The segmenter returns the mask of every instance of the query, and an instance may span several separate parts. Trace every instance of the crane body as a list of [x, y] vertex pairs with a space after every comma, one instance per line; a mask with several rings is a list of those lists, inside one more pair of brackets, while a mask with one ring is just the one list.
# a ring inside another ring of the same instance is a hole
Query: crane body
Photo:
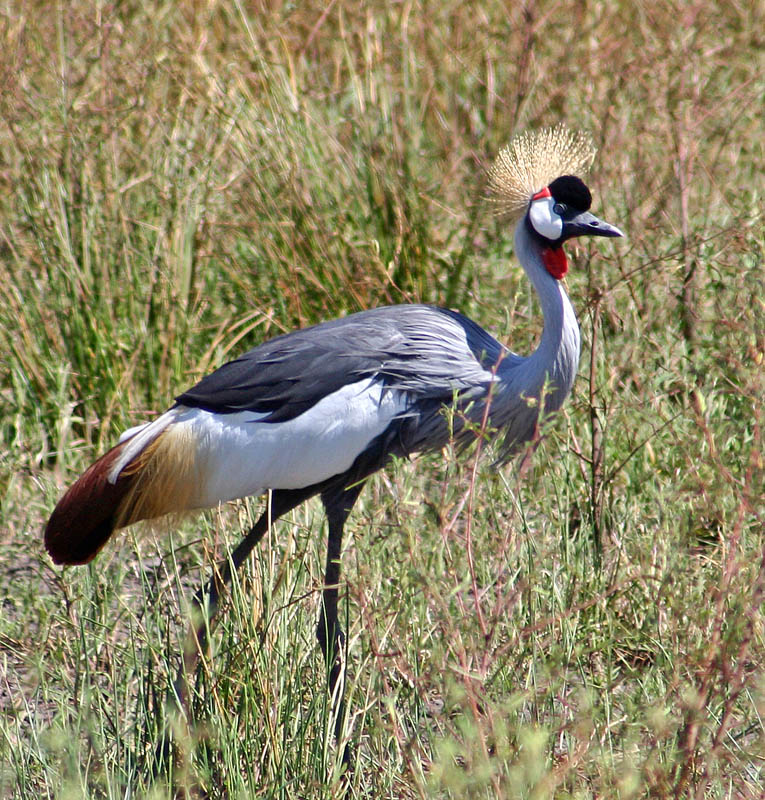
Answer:
[[[307, 488], [348, 472], [358, 460], [374, 472], [392, 458], [440, 448], [452, 438], [464, 439], [466, 422], [480, 426], [489, 402], [491, 427], [502, 430], [509, 448], [532, 437], [538, 414], [536, 403], [546, 383], [552, 388], [547, 396], [547, 411], [557, 410], [571, 387], [579, 355], [578, 327], [566, 296], [555, 286], [558, 295], [550, 302], [561, 324], [546, 327], [537, 359], [515, 355], [469, 319], [454, 311], [423, 305], [381, 307], [277, 337], [219, 368], [177, 399], [176, 405], [152, 422], [125, 432], [116, 448], [94, 465], [93, 476], [125, 489], [118, 506], [110, 510], [110, 522], [115, 528], [176, 512], [213, 507], [220, 503], [273, 490]], [[89, 538], [88, 517], [93, 513], [92, 500], [83, 504], [72, 490], [69, 507], [79, 509], [85, 519], [67, 514], [65, 538], [57, 540], [50, 525], [46, 542], [55, 562], [84, 563], [93, 557], [104, 542]], [[536, 364], [551, 346], [562, 352], [552, 371]], [[442, 412], [456, 401], [455, 414], [449, 418]], [[86, 538], [78, 544], [78, 531]]]
[[[377, 308], [276, 337], [225, 364], [177, 397], [175, 405], [155, 420], [127, 431], [114, 448], [94, 463], [60, 500], [45, 529], [45, 544], [56, 564], [83, 564], [93, 558], [117, 528], [179, 511], [212, 507], [226, 501], [270, 491], [270, 505], [205, 590], [213, 611], [221, 589], [276, 518], [312, 495], [321, 496], [330, 526], [322, 610], [317, 633], [330, 670], [330, 691], [338, 680], [341, 633], [336, 614], [342, 529], [366, 478], [394, 458], [441, 448], [450, 441], [468, 442], [484, 419], [503, 438], [501, 454], [508, 455], [534, 436], [540, 414], [556, 411], [571, 391], [580, 355], [580, 333], [574, 310], [560, 280], [568, 268], [562, 244], [574, 235], [622, 236], [621, 231], [589, 214], [591, 195], [581, 179], [566, 173], [588, 166], [593, 154], [587, 143], [564, 129], [557, 129], [517, 140], [501, 153], [488, 178], [501, 210], [520, 217], [515, 229], [515, 251], [539, 298], [545, 324], [537, 349], [527, 358], [514, 353], [471, 320], [455, 311], [427, 305], [402, 305]], [[197, 641], [204, 641], [204, 628], [198, 629]]]

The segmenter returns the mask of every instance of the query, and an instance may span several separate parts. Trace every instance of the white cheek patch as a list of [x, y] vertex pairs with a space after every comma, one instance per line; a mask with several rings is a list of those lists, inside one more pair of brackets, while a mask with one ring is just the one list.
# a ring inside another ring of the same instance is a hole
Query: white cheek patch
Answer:
[[530, 221], [535, 231], [542, 236], [552, 241], [559, 239], [563, 230], [563, 221], [560, 216], [553, 211], [553, 207], [555, 202], [551, 196], [537, 198], [532, 202], [528, 213]]

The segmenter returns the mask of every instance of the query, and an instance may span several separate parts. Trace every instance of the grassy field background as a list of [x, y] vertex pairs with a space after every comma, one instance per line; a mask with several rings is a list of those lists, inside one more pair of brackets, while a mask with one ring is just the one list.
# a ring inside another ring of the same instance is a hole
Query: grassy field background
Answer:
[[[765, 796], [765, 585], [763, 445], [765, 294], [763, 266], [763, 6], [755, 2], [396, 2], [44, 2], [3, 3], [0, 23], [0, 796], [18, 798], [331, 798], [755, 798]], [[628, 238], [573, 246], [568, 284], [586, 343], [574, 394], [531, 458], [504, 467], [449, 452], [394, 466], [370, 482], [351, 520], [344, 555], [343, 615], [350, 646], [348, 737], [357, 745], [357, 764], [342, 784], [325, 695], [325, 673], [314, 639], [326, 531], [318, 504], [309, 504], [278, 524], [248, 564], [223, 608], [212, 655], [200, 671], [195, 724], [169, 719], [162, 700], [177, 670], [192, 591], [258, 512], [261, 499], [233, 505], [161, 533], [127, 531], [86, 568], [54, 569], [41, 546], [41, 528], [63, 489], [126, 428], [168, 407], [174, 396], [231, 355], [285, 330], [387, 302], [426, 301], [458, 307], [523, 354], [532, 350], [542, 325], [536, 301], [512, 253], [512, 233], [481, 204], [485, 167], [515, 131], [560, 123], [591, 131], [600, 149], [590, 178], [595, 212], [624, 229]], [[169, 723], [178, 745], [164, 762], [155, 746]]]

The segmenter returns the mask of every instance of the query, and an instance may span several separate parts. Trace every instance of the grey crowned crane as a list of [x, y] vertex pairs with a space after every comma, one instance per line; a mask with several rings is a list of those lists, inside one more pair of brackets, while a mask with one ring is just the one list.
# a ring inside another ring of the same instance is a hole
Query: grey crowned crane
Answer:
[[[174, 406], [153, 421], [126, 431], [116, 446], [94, 463], [60, 499], [45, 528], [45, 545], [55, 564], [84, 564], [93, 559], [116, 529], [176, 512], [214, 507], [223, 502], [271, 491], [266, 510], [196, 600], [214, 613], [221, 590], [275, 520], [313, 495], [320, 495], [328, 520], [328, 553], [317, 637], [329, 669], [329, 689], [332, 696], [341, 671], [341, 634], [337, 605], [343, 527], [366, 479], [392, 459], [441, 448], [451, 439], [466, 443], [487, 415], [490, 429], [502, 436], [505, 457], [534, 436], [541, 407], [547, 415], [560, 407], [572, 388], [580, 353], [580, 335], [575, 313], [561, 281], [568, 269], [563, 242], [577, 236], [619, 237], [623, 233], [589, 213], [592, 195], [580, 177], [595, 157], [589, 138], [560, 126], [515, 138], [498, 156], [488, 175], [489, 191], [498, 213], [516, 219], [515, 252], [537, 293], [545, 321], [539, 347], [527, 358], [510, 351], [474, 322], [452, 310], [425, 305], [400, 305], [376, 308], [273, 338], [225, 364], [176, 399]], [[336, 733], [340, 733], [343, 711], [341, 699], [336, 708]], [[205, 642], [205, 625], [197, 630], [197, 647]]]

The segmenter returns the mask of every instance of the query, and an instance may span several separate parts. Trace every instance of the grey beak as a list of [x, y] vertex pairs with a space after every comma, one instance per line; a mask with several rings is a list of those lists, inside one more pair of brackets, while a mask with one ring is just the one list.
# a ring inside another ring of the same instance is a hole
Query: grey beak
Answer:
[[564, 219], [564, 224], [562, 238], [566, 239], [578, 236], [588, 236], [620, 237], [624, 236], [623, 232], [618, 228], [600, 219], [589, 212], [582, 212], [567, 220]]

